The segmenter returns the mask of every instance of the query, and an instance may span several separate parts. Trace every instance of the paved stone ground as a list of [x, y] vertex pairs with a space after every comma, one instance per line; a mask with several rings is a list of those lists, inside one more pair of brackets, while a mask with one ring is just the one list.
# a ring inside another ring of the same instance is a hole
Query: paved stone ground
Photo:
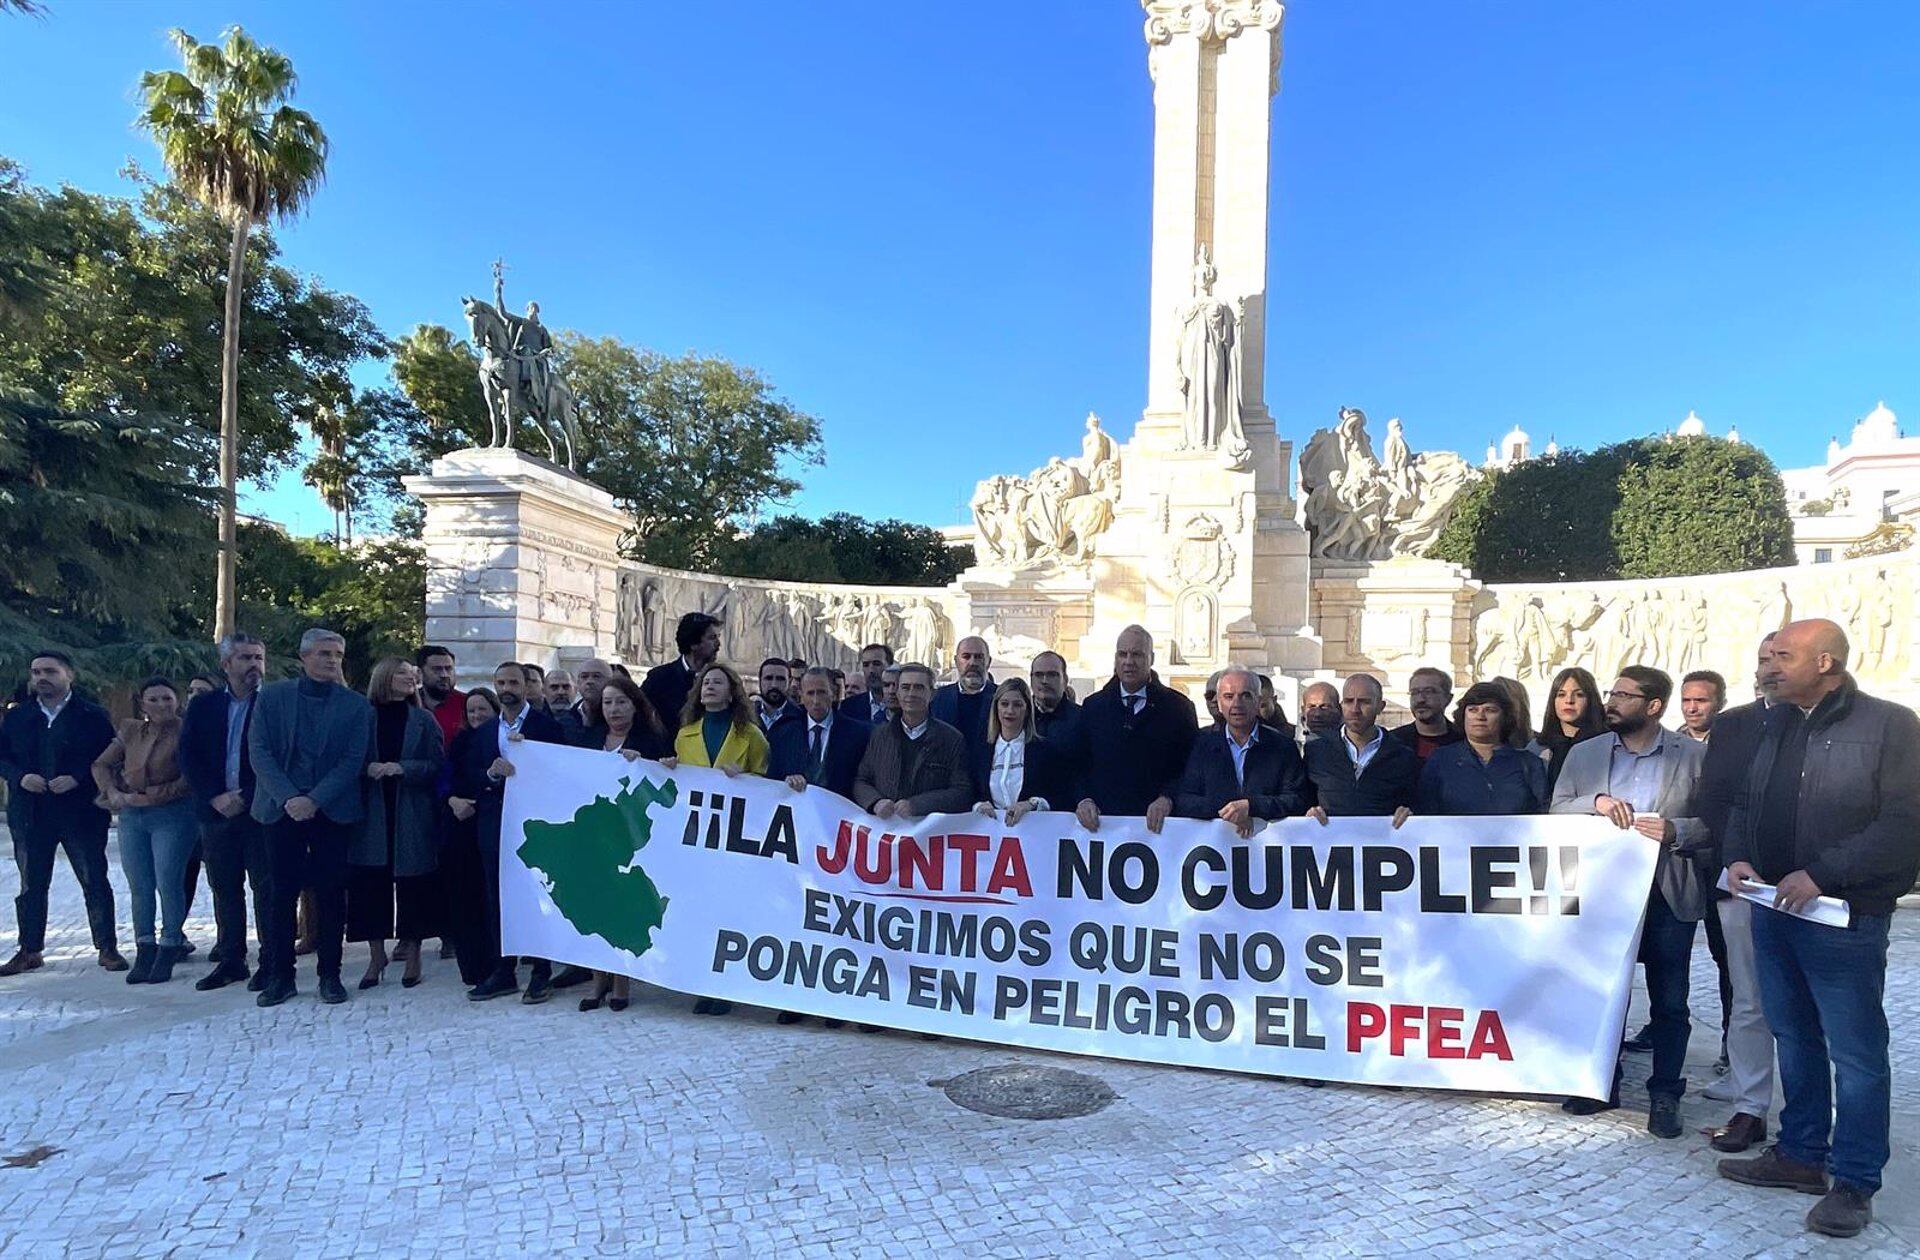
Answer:
[[[1895, 1157], [1869, 1233], [1849, 1244], [1818, 1243], [1800, 1224], [1811, 1198], [1739, 1188], [1716, 1177], [1702, 1128], [1727, 1118], [1724, 1106], [1689, 1095], [1684, 1139], [1662, 1143], [1644, 1134], [1644, 1091], [1619, 1112], [1580, 1121], [1543, 1102], [1273, 1081], [774, 1022], [766, 1012], [698, 1019], [683, 998], [650, 992], [626, 1012], [582, 1014], [565, 997], [540, 1008], [465, 1002], [452, 963], [431, 960], [421, 988], [387, 984], [336, 1009], [319, 1005], [305, 964], [300, 999], [268, 1012], [237, 989], [196, 994], [204, 953], [170, 986], [132, 988], [93, 967], [78, 892], [64, 867], [57, 876], [47, 970], [0, 984], [0, 1155], [61, 1147], [37, 1167], [0, 1167], [0, 1253], [8, 1256], [665, 1254], [1310, 1255], [1669, 1255], [1706, 1247], [1721, 1255], [1916, 1255], [1920, 1239], [1920, 911], [1897, 915], [1888, 998], [1895, 1030]], [[1105, 1111], [1065, 1122], [1001, 1120], [961, 1109], [928, 1083], [1010, 1061], [1059, 1065], [1095, 1075], [1120, 1095]], [[1714, 1015], [1711, 964], [1701, 944], [1695, 986], [1697, 1015]], [[206, 948], [212, 936], [204, 890], [189, 932]], [[1708, 1078], [1709, 1038], [1697, 1035], [1696, 1086]], [[5, 863], [0, 892], [10, 902], [18, 881]], [[365, 962], [349, 946], [349, 985]]]

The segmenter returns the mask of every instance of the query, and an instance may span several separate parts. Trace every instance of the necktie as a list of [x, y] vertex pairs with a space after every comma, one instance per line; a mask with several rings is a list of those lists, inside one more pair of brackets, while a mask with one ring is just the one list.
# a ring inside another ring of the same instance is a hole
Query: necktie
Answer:
[[810, 782], [818, 783], [822, 775], [825, 728], [815, 723], [810, 730], [810, 745], [808, 778]]
[[1137, 716], [1140, 714], [1144, 705], [1144, 694], [1137, 693], [1132, 696], [1128, 697], [1129, 708], [1132, 715]]

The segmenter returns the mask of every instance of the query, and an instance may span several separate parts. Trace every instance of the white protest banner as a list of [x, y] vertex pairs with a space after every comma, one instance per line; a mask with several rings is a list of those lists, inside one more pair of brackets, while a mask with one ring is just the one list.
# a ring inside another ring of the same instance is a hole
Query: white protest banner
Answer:
[[796, 792], [781, 783], [530, 742], [516, 745], [504, 806], [500, 869], [504, 951], [620, 973], [686, 993], [917, 1031], [1069, 1052], [1338, 1081], [1605, 1097], [1625, 1015], [1638, 931], [1658, 852], [1655, 844], [1596, 817], [1414, 818], [1396, 832], [1385, 818], [1283, 821], [1240, 841], [1225, 822], [1170, 820], [1157, 837], [1138, 819], [1108, 818], [1091, 834], [1066, 813], [1031, 814], [1012, 827], [975, 813], [886, 822], [819, 788]]

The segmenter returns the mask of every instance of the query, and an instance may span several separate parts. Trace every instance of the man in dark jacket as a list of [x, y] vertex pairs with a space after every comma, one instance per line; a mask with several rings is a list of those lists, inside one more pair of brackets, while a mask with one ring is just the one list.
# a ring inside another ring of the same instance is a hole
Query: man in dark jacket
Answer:
[[871, 726], [882, 724], [887, 716], [884, 697], [883, 676], [885, 669], [895, 663], [893, 650], [884, 643], [873, 643], [863, 647], [857, 657], [865, 690], [846, 697], [838, 710], [844, 715]]
[[992, 744], [995, 725], [993, 706], [996, 685], [990, 674], [991, 656], [988, 644], [980, 637], [970, 636], [959, 641], [955, 653], [956, 682], [939, 687], [934, 693], [930, 712], [934, 719], [960, 730], [972, 752]]
[[[179, 761], [198, 805], [201, 840], [216, 922], [218, 963], [195, 986], [203, 992], [250, 979], [247, 964], [247, 888], [252, 888], [255, 928], [264, 943], [268, 934], [271, 862], [264, 829], [250, 814], [256, 781], [248, 748], [249, 731], [266, 666], [265, 645], [252, 635], [236, 632], [221, 639], [218, 652], [227, 687], [195, 697], [188, 707], [181, 732]], [[267, 980], [263, 969], [250, 986], [258, 992]]]
[[248, 730], [248, 753], [256, 781], [249, 813], [263, 827], [274, 871], [268, 930], [261, 944], [266, 980], [257, 997], [258, 1006], [275, 1006], [294, 996], [296, 917], [301, 889], [312, 888], [318, 991], [325, 1004], [343, 1004], [348, 996], [340, 980], [345, 924], [345, 887], [352, 830], [364, 815], [362, 781], [372, 739], [373, 713], [367, 699], [343, 685], [345, 640], [333, 631], [314, 627], [303, 634], [299, 648], [302, 676], [261, 689]]
[[[480, 862], [482, 905], [468, 909], [467, 937], [462, 943], [463, 969], [472, 975], [485, 970], [488, 977], [468, 991], [469, 1000], [482, 1001], [518, 992], [517, 957], [501, 955], [499, 855], [505, 782], [516, 769], [507, 755], [515, 739], [566, 745], [566, 734], [555, 718], [531, 705], [524, 673], [512, 662], [503, 662], [495, 671], [494, 686], [501, 704], [501, 713], [474, 731], [464, 747], [464, 760], [453, 767], [453, 778], [462, 791], [472, 791], [477, 815], [476, 837]], [[552, 997], [552, 968], [549, 960], [536, 959], [523, 1002], [536, 1005]]]
[[1116, 638], [1114, 678], [1084, 704], [1071, 758], [1080, 772], [1079, 822], [1091, 831], [1098, 828], [1102, 815], [1143, 816], [1150, 831], [1157, 833], [1168, 816], [1198, 730], [1196, 711], [1191, 699], [1153, 680], [1154, 646], [1150, 634], [1139, 625], [1124, 628]]
[[[1708, 924], [1718, 923], [1721, 948], [1715, 959], [1725, 958], [1723, 1055], [1727, 1071], [1703, 1091], [1707, 1098], [1734, 1104], [1734, 1116], [1710, 1139], [1714, 1150], [1736, 1154], [1765, 1141], [1774, 1083], [1774, 1041], [1762, 1009], [1753, 946], [1752, 917], [1765, 912], [1744, 899], [1715, 890]], [[1755, 680], [1760, 700], [1719, 713], [1712, 723], [1696, 801], [1696, 812], [1714, 837], [1714, 848], [1701, 856], [1709, 884], [1714, 882], [1726, 864], [1723, 855], [1727, 823], [1768, 726], [1788, 711], [1772, 701], [1777, 677], [1772, 667], [1772, 633], [1759, 646]]]
[[1384, 706], [1384, 691], [1378, 678], [1357, 673], [1346, 680], [1341, 691], [1342, 727], [1307, 743], [1304, 751], [1306, 772], [1314, 790], [1315, 803], [1306, 813], [1324, 824], [1330, 816], [1394, 816], [1396, 828], [1409, 813], [1415, 800], [1421, 762], [1406, 743], [1389, 738], [1377, 723]]
[[[1720, 1161], [1719, 1173], [1743, 1184], [1827, 1193], [1806, 1217], [1809, 1229], [1835, 1236], [1850, 1237], [1865, 1229], [1889, 1154], [1891, 1073], [1884, 999], [1887, 943], [1892, 912], [1920, 871], [1920, 721], [1911, 710], [1862, 693], [1846, 669], [1849, 647], [1844, 631], [1829, 620], [1807, 620], [1781, 628], [1773, 644], [1781, 719], [1770, 723], [1727, 822], [1724, 848], [1729, 884], [1736, 893], [1762, 881], [1775, 887], [1774, 907], [1752, 917], [1756, 966], [1766, 1017], [1776, 1039], [1784, 1101], [1777, 1144], [1758, 1157]], [[1809, 920], [1797, 913], [1822, 896], [1847, 902], [1851, 921], [1844, 929]]]
[[964, 813], [975, 803], [966, 740], [956, 728], [930, 716], [934, 677], [928, 665], [908, 664], [899, 668], [895, 692], [900, 711], [898, 719], [874, 730], [857, 772], [852, 795], [857, 805], [879, 817], [911, 820], [934, 813]]
[[1175, 812], [1182, 817], [1201, 819], [1218, 818], [1232, 824], [1242, 837], [1251, 835], [1254, 824], [1302, 814], [1312, 805], [1311, 789], [1301, 759], [1293, 741], [1259, 720], [1261, 696], [1257, 676], [1249, 670], [1229, 667], [1218, 680], [1215, 697], [1223, 718], [1223, 730], [1202, 732], [1195, 741], [1175, 798]]
[[677, 731], [681, 723], [683, 710], [697, 674], [718, 657], [721, 644], [719, 619], [705, 612], [690, 612], [680, 617], [675, 635], [679, 658], [653, 668], [646, 674], [641, 687], [669, 734]]
[[782, 780], [797, 791], [815, 785], [852, 799], [854, 782], [874, 727], [833, 708], [833, 671], [817, 665], [803, 672], [798, 690], [802, 716], [777, 724], [768, 735], [770, 750], [767, 777]]
[[1413, 720], [1389, 732], [1390, 737], [1404, 743], [1413, 750], [1423, 765], [1431, 754], [1441, 748], [1464, 740], [1464, 734], [1447, 715], [1447, 707], [1452, 699], [1452, 681], [1449, 673], [1434, 667], [1420, 667], [1411, 674], [1409, 685], [1409, 709]]
[[18, 952], [0, 967], [0, 977], [42, 968], [49, 893], [57, 851], [63, 848], [83, 892], [99, 966], [114, 972], [128, 969], [117, 949], [114, 899], [107, 872], [106, 848], [109, 814], [95, 803], [91, 765], [116, 737], [112, 721], [104, 708], [74, 692], [74, 663], [63, 652], [43, 651], [30, 660], [29, 698], [7, 713], [0, 727], [0, 770], [8, 785], [8, 819], [21, 881], [16, 901]]

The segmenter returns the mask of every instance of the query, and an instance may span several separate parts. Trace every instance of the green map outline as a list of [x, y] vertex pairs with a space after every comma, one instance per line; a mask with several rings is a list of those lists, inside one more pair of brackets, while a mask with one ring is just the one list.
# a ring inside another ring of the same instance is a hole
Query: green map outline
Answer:
[[611, 798], [597, 794], [564, 822], [530, 819], [524, 824], [523, 841], [516, 851], [523, 862], [545, 878], [548, 895], [564, 919], [582, 935], [595, 937], [638, 958], [653, 946], [653, 932], [662, 926], [668, 903], [639, 864], [638, 856], [651, 840], [653, 821], [647, 814], [656, 804], [671, 807], [678, 799], [677, 785], [671, 777], [658, 786], [643, 778], [636, 782], [623, 776], [619, 793]]

